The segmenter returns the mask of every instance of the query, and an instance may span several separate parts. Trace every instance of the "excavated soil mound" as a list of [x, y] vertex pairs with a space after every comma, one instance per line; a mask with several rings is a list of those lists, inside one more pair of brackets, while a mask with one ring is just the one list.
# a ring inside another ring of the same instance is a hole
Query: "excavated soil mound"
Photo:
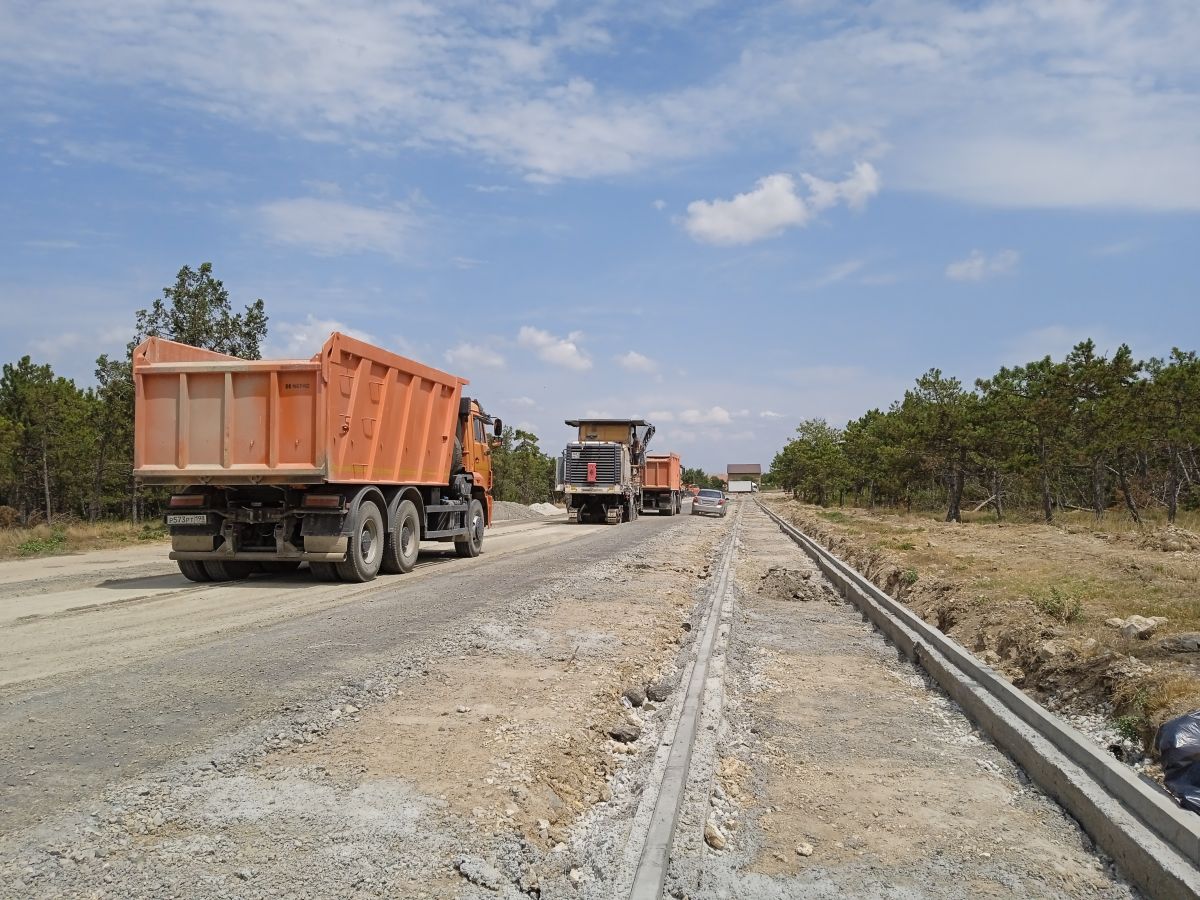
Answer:
[[1190, 531], [1172, 526], [1168, 526], [1153, 531], [1145, 535], [1140, 543], [1141, 548], [1168, 552], [1200, 550], [1200, 536]]
[[826, 587], [821, 579], [814, 577], [814, 571], [793, 569], [781, 566], [773, 566], [761, 577], [758, 591], [760, 595], [781, 600], [808, 601], [831, 599], [832, 595]]

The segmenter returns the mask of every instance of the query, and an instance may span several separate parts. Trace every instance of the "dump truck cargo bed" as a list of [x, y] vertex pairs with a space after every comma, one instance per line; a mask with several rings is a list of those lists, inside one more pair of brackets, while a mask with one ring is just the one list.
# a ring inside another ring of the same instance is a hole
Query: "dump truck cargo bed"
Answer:
[[647, 455], [642, 472], [642, 484], [643, 490], [658, 490], [681, 491], [681, 464], [679, 455], [672, 453], [663, 455]]
[[247, 360], [153, 337], [136, 347], [132, 362], [136, 394], [134, 473], [143, 483], [185, 485], [323, 484], [446, 485], [449, 479], [465, 379], [429, 367], [348, 336], [335, 332], [311, 360]]

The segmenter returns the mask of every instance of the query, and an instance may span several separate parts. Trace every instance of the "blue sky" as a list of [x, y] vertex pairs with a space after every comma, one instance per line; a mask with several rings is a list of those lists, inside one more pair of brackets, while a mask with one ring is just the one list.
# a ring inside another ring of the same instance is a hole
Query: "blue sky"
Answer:
[[768, 462], [802, 417], [841, 421], [891, 401], [932, 365], [969, 380], [1093, 337], [1106, 349], [1126, 340], [1143, 357], [1198, 343], [1196, 248], [1200, 225], [1200, 15], [1193, 0], [1154, 2], [761, 2], [360, 2], [8, 2], [0, 5], [0, 360], [29, 354], [86, 383], [96, 354], [122, 349], [137, 308], [148, 305], [181, 265], [211, 260], [237, 304], [263, 297], [271, 317], [269, 354], [307, 356], [337, 327], [468, 377], [490, 411], [533, 429], [552, 452], [569, 436], [562, 419], [588, 414], [647, 415], [660, 425], [656, 446], [715, 472], [729, 462]]

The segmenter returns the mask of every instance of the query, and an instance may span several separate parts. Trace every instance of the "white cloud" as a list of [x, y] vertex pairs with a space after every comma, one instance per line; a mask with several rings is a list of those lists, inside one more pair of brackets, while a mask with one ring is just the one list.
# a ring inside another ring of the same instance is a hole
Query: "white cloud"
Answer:
[[774, 419], [784, 418], [783, 414], [778, 413], [771, 410], [764, 410], [759, 413], [759, 418]]
[[307, 247], [323, 257], [369, 251], [396, 257], [402, 256], [406, 247], [406, 241], [415, 225], [412, 215], [402, 207], [370, 208], [321, 197], [309, 197], [273, 201], [260, 206], [258, 212], [262, 228], [274, 241]]
[[[306, 6], [302, 16], [285, 0], [250, 3], [145, 1], [95, 15], [73, 3], [27, 3], [0, 28], [0, 61], [10, 82], [43, 99], [60, 85], [110, 86], [275, 133], [387, 153], [399, 145], [446, 148], [512, 168], [535, 180], [606, 176], [767, 142], [797, 146], [810, 142], [817, 153], [875, 158], [890, 138], [889, 182], [897, 187], [998, 206], [1200, 209], [1200, 98], [1195, 87], [1200, 23], [1192, 2], [985, 0], [977, 3], [747, 4], [730, 15], [728, 64], [698, 67], [707, 74], [680, 84], [676, 72], [630, 89], [593, 73], [646, 49], [616, 36], [690, 27], [708, 4], [391, 4], [354, 0], [330, 6]], [[61, 122], [72, 120], [65, 108], [22, 111]], [[187, 168], [167, 163], [157, 174], [168, 177]]]
[[813, 290], [823, 288], [842, 281], [848, 278], [862, 269], [865, 264], [863, 260], [854, 259], [842, 262], [833, 266], [824, 273], [803, 286], [808, 289]]
[[22, 246], [36, 250], [64, 250], [77, 249], [79, 245], [78, 241], [63, 239], [45, 239], [41, 240], [28, 240], [22, 242]]
[[663, 199], [657, 199], [653, 201], [652, 205], [656, 210], [661, 211], [665, 208], [667, 204]]
[[81, 355], [90, 361], [104, 352], [113, 353], [132, 337], [131, 328], [119, 325], [111, 325], [102, 328], [97, 332], [56, 332], [51, 336], [30, 341], [35, 363], [54, 362]]
[[959, 281], [981, 281], [985, 279], [1014, 272], [1021, 256], [1017, 251], [1009, 249], [998, 251], [990, 256], [975, 248], [966, 258], [951, 263], [946, 266], [945, 275], [948, 279]]
[[751, 191], [737, 195], [729, 200], [697, 200], [688, 205], [684, 226], [694, 239], [706, 243], [724, 245], [744, 244], [777, 236], [790, 227], [804, 227], [817, 214], [843, 202], [852, 209], [862, 209], [870, 197], [879, 192], [880, 182], [879, 174], [869, 162], [859, 162], [843, 181], [832, 182], [807, 174], [801, 176], [809, 191], [807, 199], [798, 193], [796, 181], [787, 173], [776, 173], [760, 179]]
[[882, 138], [877, 128], [863, 125], [850, 125], [839, 121], [828, 128], [813, 134], [812, 141], [814, 150], [822, 157], [840, 157], [849, 155], [865, 159], [877, 158], [885, 154], [891, 148]]
[[519, 396], [517, 397], [508, 399], [506, 402], [510, 405], [526, 408], [531, 408], [537, 405], [535, 400], [526, 396]]
[[1030, 330], [1005, 342], [1000, 362], [1004, 365], [1022, 365], [1050, 356], [1061, 361], [1077, 343], [1090, 338], [1096, 343], [1098, 352], [1107, 354], [1116, 349], [1129, 335], [1120, 340], [1114, 338], [1105, 327], [1098, 325], [1076, 325], [1052, 324]]
[[305, 359], [315, 354], [332, 332], [339, 332], [372, 343], [377, 343], [376, 338], [368, 332], [352, 328], [337, 320], [317, 318], [309, 312], [303, 322], [272, 321], [264, 353], [266, 357], [300, 358]]
[[581, 331], [572, 332], [564, 338], [556, 336], [544, 330], [531, 326], [522, 326], [518, 334], [517, 342], [520, 346], [534, 351], [541, 360], [559, 366], [580, 371], [589, 370], [592, 366], [592, 361], [579, 345], [582, 335]]
[[719, 406], [713, 406], [707, 409], [685, 409], [678, 416], [679, 421], [685, 424], [697, 425], [710, 424], [730, 424], [733, 418], [727, 410]]
[[657, 365], [653, 360], [634, 350], [631, 350], [616, 357], [616, 360], [621, 367], [628, 371], [638, 373], [651, 373], [657, 370]]
[[447, 362], [464, 368], [477, 366], [487, 368], [500, 369], [505, 367], [507, 361], [501, 354], [487, 347], [467, 342], [462, 342], [445, 352], [444, 356]]

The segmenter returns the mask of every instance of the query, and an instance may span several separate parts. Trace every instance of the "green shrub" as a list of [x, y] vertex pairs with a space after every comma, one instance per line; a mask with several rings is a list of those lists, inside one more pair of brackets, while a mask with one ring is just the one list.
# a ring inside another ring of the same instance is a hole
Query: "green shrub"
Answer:
[[915, 569], [910, 568], [904, 571], [901, 575], [901, 581], [905, 584], [910, 586], [916, 583], [919, 577]]
[[31, 556], [58, 551], [66, 543], [66, 535], [65, 530], [55, 528], [48, 536], [31, 538], [18, 546], [18, 553], [23, 556]]
[[1141, 716], [1133, 715], [1124, 715], [1119, 717], [1115, 721], [1115, 726], [1118, 733], [1125, 739], [1135, 742], [1140, 742], [1142, 733], [1143, 720]]
[[1065, 623], [1074, 622], [1082, 617], [1083, 605], [1079, 597], [1071, 593], [1052, 586], [1046, 594], [1035, 596], [1033, 601], [1037, 609], [1047, 616]]

